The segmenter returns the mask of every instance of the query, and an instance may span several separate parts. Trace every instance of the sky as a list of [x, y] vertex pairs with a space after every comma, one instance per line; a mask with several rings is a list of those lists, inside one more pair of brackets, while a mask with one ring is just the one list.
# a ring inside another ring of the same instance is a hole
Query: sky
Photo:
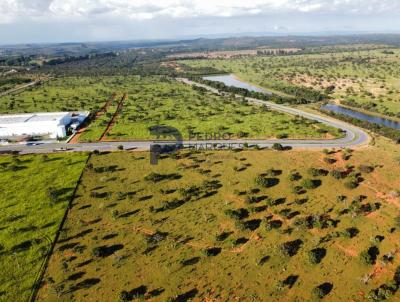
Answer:
[[365, 33], [400, 32], [400, 0], [394, 0], [0, 0], [0, 44], [56, 42], [109, 41], [155, 39], [177, 39], [239, 35], [254, 33], [276, 35], [322, 33]]

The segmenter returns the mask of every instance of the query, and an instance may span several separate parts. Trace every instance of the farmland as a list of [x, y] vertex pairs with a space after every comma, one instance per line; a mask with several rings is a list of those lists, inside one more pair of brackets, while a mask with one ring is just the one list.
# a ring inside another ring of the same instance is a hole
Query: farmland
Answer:
[[1, 173], [0, 182], [1, 189], [0, 194], [0, 262], [1, 271], [0, 278], [0, 301], [27, 301], [31, 294], [33, 285], [43, 268], [42, 266], [69, 202], [86, 161], [87, 155], [81, 154], [71, 155], [41, 155], [16, 157], [18, 156], [0, 156], [0, 169]]
[[157, 166], [150, 166], [147, 153], [134, 152], [106, 153], [92, 156], [86, 168], [61, 236], [52, 256], [38, 297], [38, 301], [98, 301], [102, 296], [112, 300], [129, 301], [137, 298], [155, 301], [232, 301], [232, 296], [241, 301], [250, 297], [255, 301], [306, 301], [325, 296], [325, 301], [362, 301], [365, 297], [379, 294], [377, 290], [382, 285], [395, 300], [399, 298], [397, 268], [400, 264], [398, 256], [399, 232], [398, 218], [400, 206], [393, 192], [399, 186], [398, 177], [400, 168], [395, 159], [399, 154], [391, 144], [379, 139], [376, 147], [356, 151], [274, 151], [208, 152], [185, 151], [162, 158]]
[[[255, 138], [259, 139], [275, 137], [288, 138], [320, 138], [339, 137], [337, 130], [322, 124], [269, 110], [265, 107], [253, 106], [232, 97], [221, 97], [202, 90], [196, 89], [167, 77], [133, 77], [125, 79], [124, 92], [126, 96], [114, 125], [106, 135], [104, 140], [127, 140], [131, 139], [140, 140], [156, 139], [157, 135], [148, 130], [152, 127], [161, 125], [177, 129], [185, 140], [189, 138], [190, 133], [204, 135], [204, 134], [225, 133], [229, 134], [231, 138]], [[106, 118], [103, 116], [101, 121], [93, 123], [80, 138], [81, 142], [99, 139], [99, 128], [105, 130], [107, 123]], [[112, 113], [108, 113], [109, 121]]]
[[296, 55], [288, 56], [276, 56], [243, 58], [226, 60], [217, 59], [213, 60], [190, 60], [180, 61], [181, 64], [193, 67], [208, 67], [235, 74], [244, 80], [262, 87], [284, 92], [293, 92], [293, 87], [303, 87], [312, 88], [329, 95], [334, 99], [347, 105], [363, 108], [390, 116], [400, 116], [400, 84], [399, 80], [400, 74], [400, 50], [388, 48], [365, 50], [361, 50]]

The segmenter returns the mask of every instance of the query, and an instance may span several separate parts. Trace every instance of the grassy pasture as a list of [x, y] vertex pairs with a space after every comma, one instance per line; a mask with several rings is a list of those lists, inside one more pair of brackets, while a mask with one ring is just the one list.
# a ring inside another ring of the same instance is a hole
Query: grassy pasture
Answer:
[[110, 121], [117, 108], [116, 103], [116, 98], [112, 103], [112, 105], [107, 108], [106, 112], [100, 115], [92, 121], [89, 127], [79, 136], [78, 140], [81, 142], [91, 142], [99, 140], [106, 129], [108, 124]]
[[67, 77], [49, 80], [38, 86], [27, 89], [19, 94], [9, 95], [0, 98], [0, 113], [48, 112], [57, 111], [95, 110], [101, 108], [106, 101], [117, 88], [120, 81], [119, 77], [103, 77], [99, 78], [93, 77]]
[[[217, 96], [208, 92], [198, 91], [189, 86], [168, 78], [149, 77], [145, 78], [132, 78], [126, 90], [127, 98], [124, 102], [115, 124], [105, 138], [111, 140], [143, 139], [148, 140], [157, 138], [148, 129], [153, 126], [162, 125], [177, 128], [185, 140], [189, 138], [189, 132], [202, 134], [225, 133], [231, 134], [231, 138], [253, 138], [260, 139], [276, 137], [301, 138], [324, 138], [340, 136], [336, 129], [312, 121], [296, 118], [292, 116], [274, 111], [270, 111], [258, 106], [252, 106], [234, 99]], [[96, 133], [97, 123], [87, 129]], [[81, 140], [87, 140], [88, 136], [83, 135]]]
[[[158, 166], [150, 166], [148, 153], [115, 153], [95, 155], [90, 159], [61, 237], [52, 256], [38, 301], [97, 301], [105, 298], [115, 301], [147, 300], [156, 301], [264, 301], [313, 301], [318, 285], [325, 295], [324, 301], [363, 301], [370, 291], [391, 280], [400, 262], [396, 254], [399, 243], [399, 227], [394, 220], [399, 214], [399, 200], [388, 195], [394, 188], [399, 188], [400, 166], [394, 160], [392, 151], [373, 148], [352, 152], [345, 161], [342, 152], [326, 154], [315, 151], [291, 151], [285, 152], [259, 151], [191, 153], [187, 151], [160, 160]], [[360, 185], [354, 189], [347, 188], [345, 184], [350, 176], [340, 179], [330, 176], [311, 176], [309, 168], [323, 169], [329, 172], [337, 169], [360, 171]], [[365, 264], [361, 257], [373, 245], [380, 250], [373, 264]], [[295, 186], [302, 186], [305, 192], [294, 193]], [[396, 255], [390, 262], [384, 257], [391, 252]], [[315, 188], [311, 188], [308, 178], [315, 181]], [[326, 158], [336, 159], [335, 163], [328, 164]], [[305, 226], [303, 222], [312, 220], [311, 225]], [[392, 301], [400, 298], [398, 291]], [[368, 284], [362, 283], [369, 274]], [[359, 165], [373, 167], [372, 171]]]
[[244, 80], [266, 88], [270, 88], [278, 91], [291, 86], [302, 86], [314, 88], [323, 92], [328, 91], [332, 97], [356, 107], [360, 106], [366, 109], [392, 116], [400, 116], [400, 49], [384, 49], [363, 50], [348, 52], [306, 54], [302, 55], [242, 58], [226, 60], [185, 60], [180, 63], [194, 67], [211, 67], [228, 72], [234, 73]]
[[0, 182], [0, 263], [1, 270], [0, 275], [0, 301], [27, 301], [31, 293], [32, 287], [38, 275], [51, 243], [54, 239], [55, 233], [58, 228], [78, 179], [85, 165], [87, 155], [80, 154], [62, 155], [43, 155], [14, 157], [6, 156], [0, 156], [0, 169], [1, 173]]

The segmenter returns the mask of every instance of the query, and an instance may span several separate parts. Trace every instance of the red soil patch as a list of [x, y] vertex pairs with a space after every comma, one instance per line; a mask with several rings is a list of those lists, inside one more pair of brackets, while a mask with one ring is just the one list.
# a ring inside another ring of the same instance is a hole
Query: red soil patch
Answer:
[[[103, 106], [96, 114], [93, 120], [95, 120], [97, 119], [107, 112], [109, 106], [111, 106], [111, 105], [114, 100], [116, 96], [116, 95], [114, 92], [111, 96]], [[69, 142], [71, 144], [73, 144], [78, 143], [80, 135], [87, 129], [89, 125], [87, 125], [87, 126], [78, 130], [78, 131]]]
[[356, 257], [358, 254], [356, 250], [350, 248], [346, 248], [341, 245], [338, 243], [336, 243], [336, 246], [341, 250], [348, 256], [352, 257]]
[[117, 108], [112, 118], [108, 124], [99, 141], [107, 141], [105, 138], [107, 134], [108, 133], [110, 132], [112, 128], [115, 124], [119, 114], [121, 111], [123, 104], [127, 97], [127, 95], [128, 94], [124, 93], [117, 106]]

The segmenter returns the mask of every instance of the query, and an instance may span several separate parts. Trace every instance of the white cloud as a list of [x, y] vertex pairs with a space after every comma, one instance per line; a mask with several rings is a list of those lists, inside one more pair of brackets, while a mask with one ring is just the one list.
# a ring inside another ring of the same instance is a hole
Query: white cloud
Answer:
[[250, 0], [131, 0], [0, 0], [0, 23], [8, 23], [25, 18], [36, 20], [79, 19], [88, 19], [106, 17], [124, 18], [130, 20], [140, 20], [153, 19], [159, 17], [182, 18], [209, 17], [227, 17], [263, 14], [292, 13], [327, 13], [368, 15], [369, 14], [400, 14], [400, 1], [396, 0]]

